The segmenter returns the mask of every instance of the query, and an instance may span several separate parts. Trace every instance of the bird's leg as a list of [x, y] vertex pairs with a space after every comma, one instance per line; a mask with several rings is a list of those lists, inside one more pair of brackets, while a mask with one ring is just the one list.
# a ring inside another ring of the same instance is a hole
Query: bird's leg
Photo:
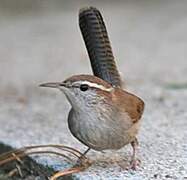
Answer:
[[91, 148], [89, 146], [88, 148], [79, 158], [76, 164], [78, 165], [83, 164], [85, 163], [86, 164], [90, 162], [84, 162], [84, 158], [83, 157], [89, 152]]
[[89, 152], [91, 148], [89, 146], [88, 149], [82, 154], [80, 158], [85, 155]]
[[138, 141], [136, 137], [135, 140], [131, 142], [131, 145], [133, 149], [133, 153], [130, 166], [130, 169], [136, 170], [138, 168], [136, 167], [140, 165], [140, 160], [136, 158], [136, 156], [138, 145]]

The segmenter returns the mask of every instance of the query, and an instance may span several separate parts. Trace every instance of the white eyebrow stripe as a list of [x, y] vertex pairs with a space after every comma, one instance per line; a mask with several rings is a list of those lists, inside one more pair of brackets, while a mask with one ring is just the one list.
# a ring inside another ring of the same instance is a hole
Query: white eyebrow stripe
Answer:
[[105, 91], [109, 92], [113, 90], [113, 87], [107, 88], [102, 85], [95, 83], [94, 83], [87, 81], [79, 81], [80, 84], [86, 84], [90, 87], [94, 87]]

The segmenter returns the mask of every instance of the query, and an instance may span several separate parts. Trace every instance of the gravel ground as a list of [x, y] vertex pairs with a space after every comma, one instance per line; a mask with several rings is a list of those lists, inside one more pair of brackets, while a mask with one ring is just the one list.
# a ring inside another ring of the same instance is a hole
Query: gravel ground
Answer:
[[[28, 145], [60, 143], [74, 147], [82, 151], [87, 149], [71, 135], [67, 127], [67, 117], [70, 106], [65, 98], [60, 92], [49, 89], [42, 89], [37, 86], [42, 82], [62, 80], [73, 74], [91, 73], [91, 70], [84, 44], [79, 29], [77, 21], [78, 8], [90, 5], [98, 7], [103, 13], [108, 29], [117, 63], [121, 72], [128, 90], [137, 94], [145, 100], [146, 106], [141, 129], [138, 137], [140, 142], [139, 156], [142, 161], [141, 167], [136, 171], [126, 171], [121, 168], [130, 161], [131, 147], [127, 146], [116, 152], [108, 152], [104, 154], [92, 151], [87, 155], [94, 161], [92, 166], [84, 172], [74, 175], [75, 179], [127, 179], [131, 180], [158, 179], [187, 179], [187, 124], [187, 63], [186, 59], [187, 55], [187, 10], [187, 1], [118, 1], [118, 3], [106, 2], [73, 1], [67, 4], [62, 1], [38, 1], [34, 2], [17, 0], [13, 3], [9, 1], [0, 1], [0, 118], [0, 141], [15, 147], [20, 147]], [[59, 168], [61, 166], [51, 163], [53, 167]]]

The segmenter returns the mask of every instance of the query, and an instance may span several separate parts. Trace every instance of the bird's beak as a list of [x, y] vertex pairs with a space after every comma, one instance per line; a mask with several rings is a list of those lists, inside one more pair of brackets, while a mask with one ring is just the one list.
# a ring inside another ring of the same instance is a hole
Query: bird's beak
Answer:
[[45, 83], [38, 85], [41, 87], [46, 87], [55, 88], [59, 88], [61, 86], [65, 87], [68, 85], [66, 83], [60, 82], [48, 82], [50, 83]]

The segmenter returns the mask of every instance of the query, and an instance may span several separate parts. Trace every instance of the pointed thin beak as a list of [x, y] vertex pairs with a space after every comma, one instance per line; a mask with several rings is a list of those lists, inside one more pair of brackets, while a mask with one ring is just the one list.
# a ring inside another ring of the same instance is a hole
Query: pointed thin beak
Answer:
[[61, 86], [67, 87], [66, 86], [66, 84], [64, 83], [59, 82], [61, 83], [58, 82], [50, 82], [48, 83], [44, 83], [39, 85], [40, 87], [44, 87], [57, 88]]

